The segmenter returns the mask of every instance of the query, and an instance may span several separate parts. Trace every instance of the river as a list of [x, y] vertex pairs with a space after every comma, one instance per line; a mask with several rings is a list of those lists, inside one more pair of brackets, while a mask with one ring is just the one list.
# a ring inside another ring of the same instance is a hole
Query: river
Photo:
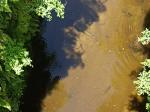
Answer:
[[43, 112], [130, 112], [129, 108], [128, 106], [131, 100], [131, 96], [135, 93], [133, 82], [135, 79], [134, 75], [137, 74], [140, 67], [140, 63], [144, 58], [142, 46], [137, 42], [137, 38], [142, 30], [146, 14], [147, 14], [150, 8], [150, 0], [68, 0], [65, 11], [65, 19], [63, 20], [56, 18], [53, 21], [45, 23], [45, 28], [43, 31], [43, 35], [47, 44], [47, 51], [55, 54], [56, 58], [55, 64], [53, 66], [50, 70], [53, 77], [58, 76], [60, 77], [60, 79], [56, 86], [51, 92], [51, 94], [47, 94], [43, 101]]

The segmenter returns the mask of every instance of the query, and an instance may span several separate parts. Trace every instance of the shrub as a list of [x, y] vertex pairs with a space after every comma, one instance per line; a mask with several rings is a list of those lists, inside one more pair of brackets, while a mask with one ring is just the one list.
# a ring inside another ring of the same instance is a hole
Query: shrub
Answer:
[[142, 43], [143, 45], [147, 45], [150, 41], [150, 30], [146, 28], [141, 34], [142, 34], [141, 37], [138, 38], [138, 41]]
[[139, 75], [136, 81], [133, 82], [136, 84], [136, 87], [138, 91], [138, 95], [144, 95], [145, 94], [150, 95], [150, 71], [147, 72], [146, 70], [143, 70]]
[[[146, 108], [148, 112], [150, 112], [150, 59], [145, 59], [145, 61], [141, 63], [143, 66], [143, 70], [140, 74], [139, 72], [139, 76], [138, 76], [136, 81], [134, 81], [134, 83], [136, 86], [137, 92], [138, 90], [138, 95], [147, 95], [147, 99]], [[146, 28], [146, 30], [142, 32], [141, 38], [140, 36], [138, 39], [138, 41], [142, 43], [144, 45], [145, 45], [149, 44], [150, 40], [150, 30]]]
[[13, 112], [20, 112], [19, 107], [21, 102], [20, 101], [21, 96], [23, 95], [23, 91], [26, 85], [25, 78], [27, 73], [23, 72], [25, 67], [27, 66], [31, 66], [32, 61], [29, 56], [29, 53], [26, 48], [26, 45], [30, 44], [30, 41], [32, 37], [36, 35], [36, 34], [39, 30], [39, 20], [38, 16], [51, 20], [52, 18], [51, 13], [53, 10], [56, 12], [57, 16], [63, 18], [64, 16], [64, 5], [58, 0], [0, 0], [0, 112], [9, 112], [10, 110]]
[[51, 13], [53, 9], [56, 13], [58, 17], [63, 18], [64, 18], [64, 5], [58, 0], [40, 0], [42, 1], [37, 3], [39, 3], [37, 7], [35, 9], [36, 14], [42, 17], [43, 18], [45, 18], [49, 20], [53, 20], [52, 19]]
[[19, 75], [24, 71], [23, 68], [24, 67], [28, 66], [32, 66], [31, 64], [32, 60], [29, 57], [29, 52], [26, 50], [21, 42], [13, 41], [11, 39], [7, 41], [6, 41], [0, 50], [1, 50], [0, 56], [2, 61], [4, 62], [5, 70], [9, 72], [13, 71], [12, 70], [16, 73], [15, 74]]

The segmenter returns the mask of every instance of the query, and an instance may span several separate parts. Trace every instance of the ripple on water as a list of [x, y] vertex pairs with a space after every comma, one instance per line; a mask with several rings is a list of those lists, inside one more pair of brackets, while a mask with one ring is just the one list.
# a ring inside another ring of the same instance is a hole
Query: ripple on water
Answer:
[[[138, 35], [142, 31], [144, 18], [150, 4], [149, 0], [108, 0], [103, 6], [105, 10], [98, 12], [94, 12], [91, 14], [90, 10], [84, 5], [78, 9], [75, 7], [69, 7], [72, 9], [67, 9], [66, 13], [71, 10], [79, 18], [73, 21], [72, 16], [67, 16], [65, 21], [62, 25], [58, 23], [52, 24], [51, 33], [57, 32], [50, 38], [48, 44], [55, 46], [49, 46], [49, 48], [55, 49], [59, 58], [58, 58], [62, 64], [65, 75], [63, 79], [59, 82], [63, 82], [63, 86], [60, 84], [58, 84], [58, 88], [54, 89], [51, 95], [48, 95], [44, 101], [44, 108], [46, 112], [108, 112], [122, 112], [120, 111], [128, 112], [125, 108], [129, 102], [129, 97], [134, 89], [133, 81], [129, 75], [138, 68], [143, 57], [141, 50], [135, 52], [135, 50], [131, 44], [134, 44], [134, 40], [136, 41]], [[79, 6], [87, 0], [72, 0], [74, 5], [72, 6]], [[88, 0], [87, 3], [91, 3], [90, 8], [96, 6], [95, 1], [99, 0]], [[91, 17], [89, 16], [99, 17], [94, 20], [86, 20], [86, 17]], [[68, 21], [72, 20], [72, 25], [66, 27]], [[85, 52], [79, 54], [75, 51], [81, 50]], [[79, 68], [80, 63], [84, 63], [84, 67]], [[71, 32], [62, 32], [68, 29], [72, 31]], [[81, 22], [83, 22], [81, 26], [82, 29], [77, 28], [80, 26]], [[75, 56], [70, 58], [70, 54]], [[88, 14], [83, 12], [85, 11], [89, 12]], [[68, 98], [68, 94], [72, 96]], [[65, 29], [59, 29], [59, 27], [63, 28]], [[86, 21], [90, 23], [86, 24]], [[105, 23], [102, 26], [101, 23]], [[53, 28], [54, 25], [57, 28]], [[56, 31], [61, 31], [59, 33]], [[66, 37], [64, 35], [67, 33]], [[68, 47], [66, 49], [63, 47]], [[81, 11], [82, 13], [78, 13]], [[87, 14], [86, 16], [83, 14]]]

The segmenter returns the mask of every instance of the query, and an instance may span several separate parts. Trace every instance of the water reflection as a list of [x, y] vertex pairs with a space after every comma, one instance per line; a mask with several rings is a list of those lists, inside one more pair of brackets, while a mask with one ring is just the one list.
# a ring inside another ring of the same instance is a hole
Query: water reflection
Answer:
[[106, 10], [105, 6], [103, 5], [101, 1], [93, 0], [68, 0], [67, 3], [67, 5], [65, 11], [65, 19], [63, 20], [59, 20], [59, 19], [54, 17], [53, 21], [49, 22], [46, 22], [45, 30], [43, 34], [44, 38], [45, 38], [47, 43], [48, 43], [48, 49], [47, 47], [48, 52], [53, 53], [56, 55], [56, 61], [51, 70], [51, 72], [54, 77], [57, 76], [64, 77], [68, 75], [68, 69], [73, 67], [73, 68], [78, 66], [83, 67], [84, 67], [84, 63], [82, 61], [81, 56], [83, 52], [77, 52], [75, 49], [75, 48], [77, 37], [79, 34], [79, 32], [84, 32], [87, 28], [90, 25], [94, 22], [99, 20], [98, 16], [98, 12], [102, 12]]
[[145, 17], [144, 23], [143, 27], [146, 28], [150, 28], [150, 10], [149, 10]]
[[[51, 23], [47, 23], [46, 30], [44, 35], [50, 45], [48, 47], [49, 52], [55, 52], [56, 58], [55, 66], [52, 71], [54, 76], [59, 75], [62, 77], [68, 76], [68, 71], [69, 69], [69, 76], [64, 79], [59, 81], [63, 83], [67, 96], [71, 96], [64, 104], [60, 103], [60, 105], [54, 105], [59, 112], [78, 112], [76, 111], [85, 112], [95, 112], [97, 107], [98, 112], [121, 112], [128, 103], [136, 100], [129, 98], [129, 97], [134, 89], [133, 82], [131, 79], [132, 74], [135, 74], [132, 71], [137, 69], [143, 56], [141, 52], [142, 52], [142, 48], [137, 46], [140, 44], [135, 43], [137, 35], [141, 32], [143, 24], [143, 18], [146, 12], [145, 5], [146, 2], [142, 2], [138, 0], [125, 0], [111, 0], [106, 2], [104, 7], [103, 2], [98, 2], [94, 0], [83, 1], [83, 0], [72, 1], [68, 1], [66, 12], [66, 19], [62, 21], [57, 19]], [[52, 102], [48, 99], [56, 99], [59, 91], [55, 90], [55, 93], [47, 97], [44, 104], [48, 104], [45, 108], [49, 106], [49, 103], [54, 104], [58, 102]], [[86, 39], [93, 36], [86, 35], [86, 32], [90, 32], [96, 36], [99, 40], [100, 45], [96, 45], [95, 39]], [[78, 43], [82, 43], [84, 52], [80, 52], [76, 51], [75, 47], [77, 47]], [[100, 13], [106, 10], [105, 6], [107, 7], [107, 11], [104, 13]], [[78, 69], [78, 66], [85, 68], [83, 69]], [[91, 23], [96, 22], [96, 25]], [[49, 108], [48, 111], [52, 111]], [[75, 68], [70, 70], [70, 68]]]

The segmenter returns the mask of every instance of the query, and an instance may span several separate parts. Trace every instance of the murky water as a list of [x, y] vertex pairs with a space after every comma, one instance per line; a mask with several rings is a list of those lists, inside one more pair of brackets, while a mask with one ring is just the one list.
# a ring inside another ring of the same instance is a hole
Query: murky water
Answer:
[[140, 66], [140, 62], [143, 58], [142, 49], [137, 41], [137, 37], [143, 29], [144, 19], [150, 7], [150, 0], [107, 0], [103, 1], [97, 0], [69, 0], [66, 9], [66, 16], [64, 20], [55, 20], [45, 24], [47, 25], [44, 34], [48, 44], [48, 51], [56, 53], [56, 62], [54, 66], [51, 70], [53, 76], [59, 76], [62, 78], [54, 89], [43, 101], [43, 112], [130, 112], [127, 108], [129, 103], [130, 97], [134, 90], [132, 75]]

